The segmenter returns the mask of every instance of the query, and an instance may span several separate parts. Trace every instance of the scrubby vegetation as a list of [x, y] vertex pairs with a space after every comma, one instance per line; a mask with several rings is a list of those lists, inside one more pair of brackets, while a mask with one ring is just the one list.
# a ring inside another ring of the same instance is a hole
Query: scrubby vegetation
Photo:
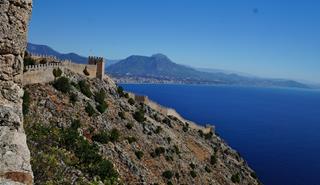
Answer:
[[106, 95], [105, 91], [102, 88], [99, 92], [95, 93], [95, 99], [98, 104], [96, 107], [97, 109], [100, 113], [104, 113], [108, 106], [107, 105], [105, 101]]
[[135, 151], [135, 154], [138, 159], [141, 160], [143, 156], [144, 155], [142, 151]]
[[145, 115], [143, 114], [145, 114], [143, 110], [141, 109], [137, 111], [133, 114], [134, 119], [139, 122], [141, 123], [145, 121]]
[[163, 177], [167, 179], [171, 179], [174, 175], [174, 173], [172, 171], [168, 170], [166, 171], [164, 171], [162, 175]]
[[58, 90], [64, 93], [69, 93], [71, 90], [71, 86], [69, 78], [65, 77], [61, 77], [57, 79], [53, 82], [53, 86]]
[[84, 80], [80, 80], [78, 84], [80, 88], [80, 90], [83, 94], [89, 98], [91, 98], [93, 94], [92, 93], [90, 89], [90, 85]]
[[217, 161], [217, 159], [215, 155], [211, 155], [210, 159], [210, 163], [211, 165], [215, 165]]
[[240, 183], [240, 177], [239, 173], [232, 175], [231, 179], [233, 183]]
[[33, 65], [37, 64], [36, 63], [35, 60], [28, 56], [27, 55], [24, 59], [24, 66]]
[[[118, 174], [110, 161], [103, 158], [100, 154], [97, 145], [91, 144], [78, 133], [81, 123], [77, 120], [73, 120], [71, 126], [66, 128], [60, 128], [54, 125], [46, 126], [40, 123], [33, 123], [26, 120], [25, 129], [28, 135], [28, 143], [32, 156], [32, 165], [35, 176], [35, 184], [94, 184], [97, 177], [107, 184], [118, 184]], [[79, 178], [75, 179], [64, 174], [75, 170], [79, 170], [83, 173], [78, 173]]]
[[53, 70], [53, 74], [55, 78], [60, 77], [62, 74], [62, 70], [59, 68], [54, 68]]
[[69, 98], [70, 102], [73, 104], [75, 104], [78, 100], [78, 95], [75, 93], [70, 93]]
[[96, 112], [90, 103], [87, 103], [86, 107], [85, 108], [86, 113], [87, 112], [90, 117], [94, 115]]
[[196, 178], [197, 176], [196, 172], [193, 170], [190, 171], [190, 175], [192, 178]]
[[128, 101], [128, 102], [130, 105], [134, 105], [135, 103], [134, 99], [133, 98], [129, 98]]

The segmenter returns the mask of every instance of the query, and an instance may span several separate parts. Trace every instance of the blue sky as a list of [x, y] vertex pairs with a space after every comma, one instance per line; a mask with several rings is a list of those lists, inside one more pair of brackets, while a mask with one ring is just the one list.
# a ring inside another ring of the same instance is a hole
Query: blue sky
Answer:
[[84, 56], [93, 55], [103, 56], [110, 59], [121, 59], [133, 54], [150, 56], [155, 53], [164, 53], [177, 63], [191, 66], [222, 69], [244, 72], [266, 77], [301, 79], [320, 83], [320, 1], [314, 0], [34, 0], [34, 6], [29, 35], [29, 41], [36, 44], [46, 44], [61, 52], [75, 52]]

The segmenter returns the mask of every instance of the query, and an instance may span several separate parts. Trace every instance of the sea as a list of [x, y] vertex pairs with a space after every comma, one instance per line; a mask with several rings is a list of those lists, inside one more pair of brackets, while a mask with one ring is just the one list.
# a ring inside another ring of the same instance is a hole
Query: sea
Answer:
[[200, 124], [212, 124], [216, 126], [216, 132], [232, 147], [237, 150], [248, 163], [251, 168], [254, 169], [262, 183], [266, 185], [320, 185], [320, 91], [316, 90], [281, 88], [268, 88], [202, 85], [175, 85], [133, 84], [120, 84], [125, 90], [146, 96], [162, 105], [175, 109], [185, 118]]

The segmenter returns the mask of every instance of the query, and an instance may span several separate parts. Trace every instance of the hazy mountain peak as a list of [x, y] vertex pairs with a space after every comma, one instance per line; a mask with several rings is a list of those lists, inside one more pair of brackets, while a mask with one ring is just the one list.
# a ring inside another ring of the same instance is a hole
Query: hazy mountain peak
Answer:
[[167, 56], [161, 53], [156, 53], [158, 54], [154, 54], [150, 57], [154, 58], [163, 59], [169, 59]]

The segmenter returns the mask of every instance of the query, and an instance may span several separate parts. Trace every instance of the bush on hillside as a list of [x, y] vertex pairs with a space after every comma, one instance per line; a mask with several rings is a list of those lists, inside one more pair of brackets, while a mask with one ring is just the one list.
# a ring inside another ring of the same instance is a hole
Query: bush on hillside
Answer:
[[128, 102], [130, 105], [134, 105], [135, 103], [134, 99], [133, 98], [129, 98], [128, 101]]
[[163, 177], [167, 179], [171, 179], [174, 175], [174, 173], [172, 171], [168, 170], [167, 170], [163, 172], [162, 175]]
[[100, 91], [95, 93], [95, 101], [101, 104], [105, 102], [106, 94], [106, 93], [102, 88]]
[[232, 175], [231, 179], [233, 183], [239, 183], [240, 181], [240, 177], [239, 173]]
[[196, 178], [197, 176], [196, 172], [193, 170], [190, 171], [190, 175], [192, 178]]
[[130, 144], [137, 141], [136, 137], [130, 136], [131, 137], [127, 137], [126, 139], [129, 143]]
[[210, 159], [210, 163], [211, 165], [215, 165], [217, 161], [217, 159], [215, 155], [211, 155]]
[[69, 79], [66, 77], [61, 77], [57, 79], [56, 79], [53, 84], [54, 87], [58, 90], [64, 93], [69, 93], [71, 91], [71, 87]]
[[86, 113], [87, 112], [90, 117], [94, 115], [96, 113], [94, 109], [90, 103], [87, 103], [86, 107], [85, 108]]
[[97, 105], [96, 108], [101, 114], [105, 112], [105, 111], [108, 107], [108, 105], [104, 102], [102, 103]]
[[99, 142], [103, 144], [107, 144], [108, 143], [110, 139], [109, 138], [109, 133], [104, 131], [103, 132], [93, 135], [92, 138], [93, 141]]
[[118, 112], [118, 116], [122, 119], [126, 119], [125, 114], [123, 111], [119, 111], [121, 112]]
[[80, 80], [78, 84], [79, 84], [80, 90], [83, 94], [89, 98], [93, 97], [92, 96], [92, 93], [90, 89], [90, 85], [84, 80]]
[[62, 70], [59, 68], [54, 68], [53, 70], [53, 74], [55, 78], [60, 77], [62, 74]]
[[78, 100], [78, 95], [75, 93], [70, 93], [69, 98], [70, 102], [73, 104], [75, 104]]
[[120, 131], [118, 129], [114, 128], [110, 131], [110, 140], [111, 142], [115, 142], [119, 140], [120, 135]]
[[119, 86], [117, 87], [117, 91], [120, 97], [124, 97], [125, 95], [123, 87]]
[[138, 159], [141, 160], [143, 156], [144, 155], [142, 151], [135, 151], [135, 154]]
[[141, 123], [145, 121], [144, 112], [143, 110], [140, 110], [136, 111], [133, 115], [133, 116], [136, 121]]

